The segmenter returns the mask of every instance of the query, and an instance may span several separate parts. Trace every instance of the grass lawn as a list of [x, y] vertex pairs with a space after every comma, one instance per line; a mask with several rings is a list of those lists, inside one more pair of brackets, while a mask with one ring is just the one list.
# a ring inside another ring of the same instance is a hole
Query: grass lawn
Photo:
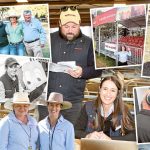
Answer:
[[46, 58], [50, 58], [50, 47], [49, 43], [50, 37], [50, 32], [48, 28], [48, 23], [42, 23], [42, 25], [44, 28], [46, 32], [46, 36], [47, 40], [45, 44], [45, 47], [42, 49], [44, 57]]
[[96, 67], [98, 68], [107, 67], [111, 67], [116, 66], [116, 64], [115, 60], [102, 54], [98, 55], [97, 53], [96, 56]]

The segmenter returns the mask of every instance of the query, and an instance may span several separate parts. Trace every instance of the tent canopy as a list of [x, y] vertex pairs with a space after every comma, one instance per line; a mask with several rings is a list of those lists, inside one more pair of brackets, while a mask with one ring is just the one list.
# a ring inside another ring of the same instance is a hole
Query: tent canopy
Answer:
[[145, 18], [147, 17], [144, 16], [140, 16], [132, 18], [125, 20], [120, 21], [117, 23], [119, 23], [126, 27], [126, 28], [130, 28], [139, 27], [141, 28], [146, 26], [146, 22]]

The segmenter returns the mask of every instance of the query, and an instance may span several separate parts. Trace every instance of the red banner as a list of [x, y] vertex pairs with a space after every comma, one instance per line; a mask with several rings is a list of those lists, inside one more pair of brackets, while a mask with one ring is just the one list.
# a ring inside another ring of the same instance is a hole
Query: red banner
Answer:
[[117, 9], [115, 8], [112, 9], [105, 12], [103, 12], [95, 17], [93, 21], [93, 26], [97, 26], [107, 23], [115, 22], [116, 21], [116, 17]]

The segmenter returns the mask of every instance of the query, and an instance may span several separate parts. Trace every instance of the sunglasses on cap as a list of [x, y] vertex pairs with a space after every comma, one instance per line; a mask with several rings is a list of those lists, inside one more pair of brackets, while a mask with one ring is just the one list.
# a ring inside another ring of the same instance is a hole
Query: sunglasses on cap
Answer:
[[77, 6], [65, 6], [60, 9], [62, 11], [67, 11], [70, 7], [70, 10], [74, 11], [77, 10]]

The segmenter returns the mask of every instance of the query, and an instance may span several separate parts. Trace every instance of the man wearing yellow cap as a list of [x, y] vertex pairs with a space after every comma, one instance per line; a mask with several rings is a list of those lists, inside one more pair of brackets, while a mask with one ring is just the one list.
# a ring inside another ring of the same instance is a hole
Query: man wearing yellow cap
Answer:
[[82, 33], [80, 29], [81, 18], [77, 9], [75, 6], [71, 6], [67, 7], [67, 6], [61, 9], [59, 24], [59, 31], [56, 32], [51, 34], [51, 43], [52, 61], [53, 63], [68, 62], [72, 61], [75, 62], [75, 68], [71, 68], [71, 66], [65, 73], [63, 72], [56, 72], [50, 71], [49, 74], [49, 78], [48, 93], [54, 92], [58, 92], [63, 94], [65, 100], [72, 102], [73, 106], [71, 109], [63, 111], [63, 116], [74, 124], [75, 124], [81, 109], [82, 100], [84, 96], [84, 91], [86, 79], [87, 79], [101, 75], [101, 71], [99, 70], [95, 71], [94, 67], [93, 48], [91, 39], [83, 34]]

